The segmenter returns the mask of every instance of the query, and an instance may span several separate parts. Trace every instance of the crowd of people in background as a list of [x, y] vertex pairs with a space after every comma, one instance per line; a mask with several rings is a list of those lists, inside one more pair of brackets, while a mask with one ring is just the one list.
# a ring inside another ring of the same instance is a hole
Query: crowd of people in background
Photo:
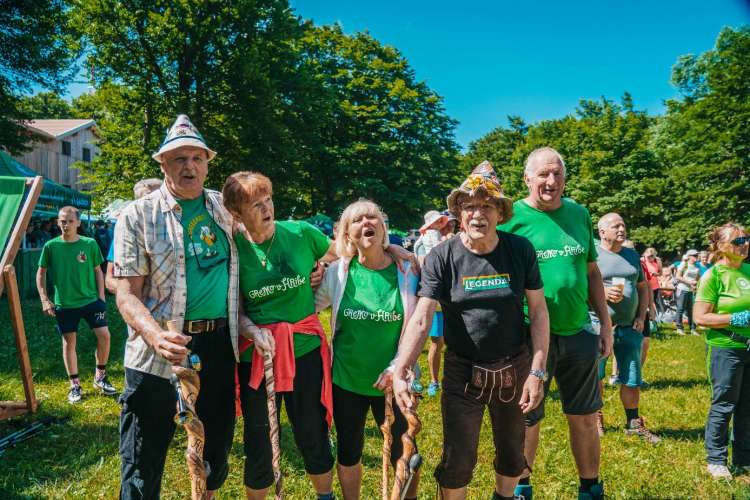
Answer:
[[[123, 210], [114, 229], [105, 221], [95, 221], [88, 237], [79, 235], [80, 215], [73, 207], [63, 207], [54, 225], [49, 219], [32, 225], [26, 237], [30, 245], [43, 247], [37, 282], [44, 312], [56, 318], [71, 387], [68, 401], [76, 404], [82, 397], [75, 347], [78, 324], [84, 318], [98, 338], [94, 386], [109, 395], [116, 392], [106, 373], [109, 344], [103, 285], [116, 294], [117, 306], [128, 327], [120, 428], [121, 498], [158, 498], [167, 450], [174, 433], [175, 392], [169, 380], [172, 365], [182, 363], [190, 350], [202, 357], [201, 390], [195, 405], [206, 432], [207, 489], [213, 494], [226, 480], [235, 420], [235, 394], [243, 417], [244, 482], [247, 499], [263, 499], [275, 480], [264, 377], [264, 356], [272, 356], [277, 404], [284, 404], [311, 488], [320, 500], [333, 499], [334, 464], [345, 500], [360, 497], [366, 416], [371, 412], [379, 425], [388, 417], [385, 389], [394, 392], [392, 464], [400, 457], [407, 413], [414, 410], [413, 390], [418, 358], [428, 338], [429, 396], [440, 397], [443, 428], [442, 454], [434, 472], [443, 499], [465, 498], [475, 465], [483, 413], [488, 407], [495, 449], [493, 500], [533, 498], [531, 481], [551, 380], [556, 380], [579, 482], [579, 500], [605, 498], [600, 476], [606, 358], [613, 357], [611, 384], [619, 384], [626, 433], [654, 446], [663, 439], [647, 427], [641, 412], [641, 392], [650, 334], [672, 323], [678, 335], [706, 335], [712, 393], [706, 432], [707, 471], [715, 478], [732, 478], [728, 459], [729, 421], [734, 420], [732, 463], [739, 472], [750, 472], [750, 269], [746, 263], [750, 237], [743, 227], [730, 223], [711, 232], [709, 250], [690, 249], [669, 265], [651, 247], [638, 254], [627, 236], [627, 220], [615, 212], [600, 215], [595, 234], [588, 209], [563, 195], [567, 174], [563, 157], [551, 147], [536, 149], [527, 158], [523, 175], [529, 194], [515, 202], [506, 196], [490, 162], [482, 162], [447, 198], [447, 210], [427, 211], [412, 253], [390, 242], [386, 216], [375, 202], [355, 199], [342, 213], [331, 239], [304, 221], [276, 221], [271, 180], [257, 172], [237, 172], [228, 178], [221, 193], [203, 188], [210, 161], [215, 155], [186, 116], [180, 115], [153, 158], [160, 163], [165, 180], [147, 179], [136, 184], [134, 201]], [[317, 312], [331, 310], [331, 339], [327, 338]], [[416, 498], [420, 480], [417, 473], [402, 498]], [[55, 300], [47, 298], [46, 274], [51, 273]], [[335, 457], [330, 445], [331, 427], [338, 429]]]

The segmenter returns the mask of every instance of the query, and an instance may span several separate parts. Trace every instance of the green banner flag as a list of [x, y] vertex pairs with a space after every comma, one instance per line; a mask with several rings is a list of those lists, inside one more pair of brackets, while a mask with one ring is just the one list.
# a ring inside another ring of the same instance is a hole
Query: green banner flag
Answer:
[[16, 220], [16, 215], [24, 197], [26, 182], [26, 178], [8, 177], [0, 177], [0, 250], [4, 251], [10, 233]]

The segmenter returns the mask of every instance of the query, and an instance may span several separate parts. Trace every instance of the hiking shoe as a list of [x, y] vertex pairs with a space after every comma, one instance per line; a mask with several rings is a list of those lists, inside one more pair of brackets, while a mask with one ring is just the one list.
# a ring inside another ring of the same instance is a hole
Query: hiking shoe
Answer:
[[584, 490], [579, 486], [578, 500], [604, 500], [604, 490], [602, 481], [592, 486], [588, 490]]
[[600, 438], [603, 437], [605, 432], [604, 427], [604, 420], [603, 413], [600, 409], [597, 412], [597, 428], [598, 434]]
[[519, 499], [526, 500], [532, 500], [532, 494], [533, 494], [531, 485], [526, 485], [518, 484], [514, 490], [514, 497]]
[[608, 381], [608, 385], [613, 386], [619, 384], [618, 377], [618, 375], [617, 374], [613, 374], [609, 377]]
[[432, 382], [428, 385], [427, 394], [428, 396], [432, 397], [436, 396], [439, 391], [440, 387], [439, 383], [437, 382]]
[[94, 380], [93, 384], [94, 388], [98, 389], [105, 395], [115, 395], [117, 392], [116, 388], [110, 384], [106, 375], [102, 377]]
[[70, 387], [67, 398], [70, 403], [76, 403], [81, 401], [82, 397], [82, 389], [80, 385], [74, 385]]
[[625, 430], [625, 435], [636, 435], [642, 438], [651, 444], [656, 444], [662, 440], [646, 428], [643, 416], [630, 420]]
[[730, 480], [732, 479], [732, 475], [730, 471], [726, 465], [720, 464], [708, 464], [707, 469], [708, 473], [715, 479], [721, 479]]

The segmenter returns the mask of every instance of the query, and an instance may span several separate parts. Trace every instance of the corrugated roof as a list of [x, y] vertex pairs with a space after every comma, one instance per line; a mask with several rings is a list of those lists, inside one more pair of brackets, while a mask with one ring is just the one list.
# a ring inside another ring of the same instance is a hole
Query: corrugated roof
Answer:
[[26, 126], [44, 135], [54, 138], [59, 138], [73, 133], [77, 131], [96, 124], [93, 119], [43, 119], [41, 120], [33, 120], [26, 123]]

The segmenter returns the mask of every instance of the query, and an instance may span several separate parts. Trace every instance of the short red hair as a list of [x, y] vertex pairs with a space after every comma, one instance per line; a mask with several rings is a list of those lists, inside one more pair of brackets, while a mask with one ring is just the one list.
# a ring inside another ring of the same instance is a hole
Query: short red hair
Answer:
[[238, 212], [241, 205], [265, 195], [271, 196], [273, 194], [272, 187], [272, 183], [269, 178], [259, 172], [241, 171], [230, 175], [225, 182], [222, 190], [223, 202], [225, 206], [229, 211]]

